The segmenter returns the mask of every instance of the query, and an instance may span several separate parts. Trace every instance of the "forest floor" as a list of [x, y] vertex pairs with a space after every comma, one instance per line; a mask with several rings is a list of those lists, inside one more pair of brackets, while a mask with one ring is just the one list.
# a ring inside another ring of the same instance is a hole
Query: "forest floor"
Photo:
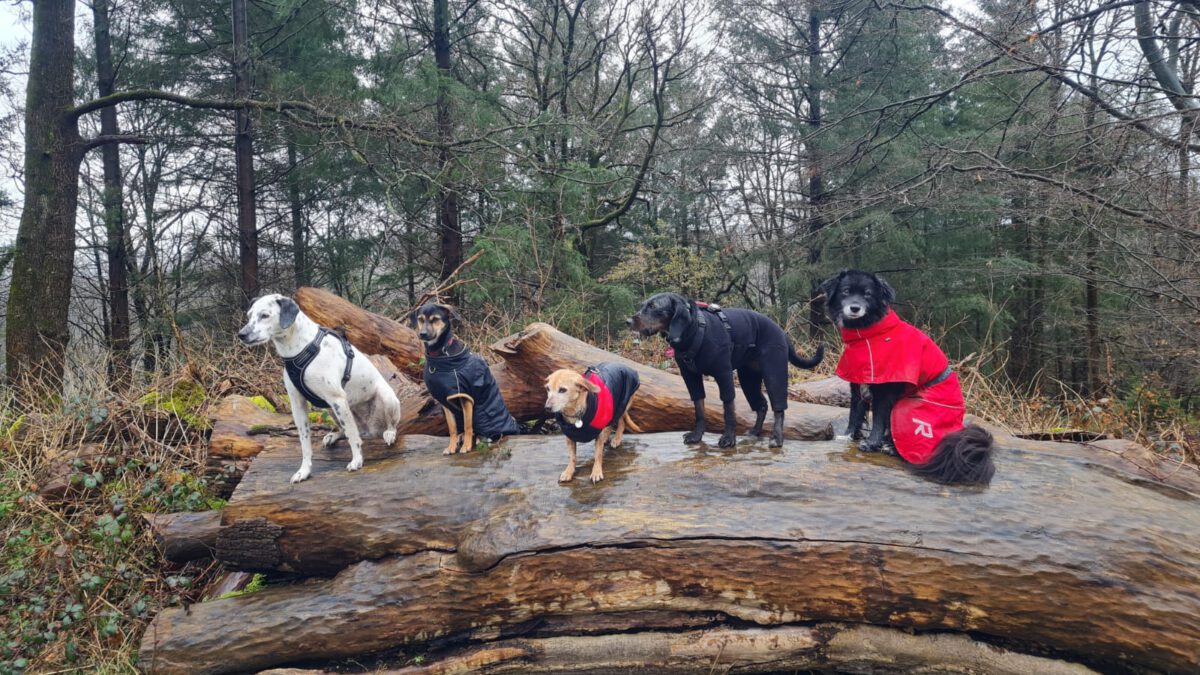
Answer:
[[[277, 360], [267, 349], [250, 350], [226, 344], [194, 344], [184, 350], [185, 360], [174, 372], [115, 393], [104, 388], [103, 368], [77, 369], [71, 393], [35, 411], [18, 416], [7, 401], [0, 401], [0, 535], [4, 542], [0, 558], [0, 675], [23, 672], [132, 672], [138, 643], [147, 622], [162, 608], [204, 600], [220, 571], [212, 561], [175, 564], [162, 560], [141, 514], [213, 509], [224, 505], [217, 482], [205, 473], [210, 407], [226, 395], [241, 394], [285, 401]], [[1129, 388], [1123, 396], [1096, 398], [1030, 395], [994, 377], [985, 377], [972, 361], [958, 364], [971, 412], [1014, 429], [1064, 435], [1087, 433], [1134, 439], [1177, 461], [1198, 462], [1200, 424], [1179, 403], [1148, 383]], [[661, 341], [627, 338], [607, 345], [609, 349], [646, 364], [670, 369]], [[837, 355], [831, 354], [815, 372], [791, 370], [796, 381], [831, 376]], [[476, 336], [470, 340], [481, 354], [494, 336]]]

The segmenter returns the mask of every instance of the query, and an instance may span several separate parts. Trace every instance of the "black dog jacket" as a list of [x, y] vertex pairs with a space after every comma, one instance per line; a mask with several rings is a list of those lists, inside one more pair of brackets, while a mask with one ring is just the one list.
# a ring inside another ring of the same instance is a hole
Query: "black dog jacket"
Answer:
[[292, 357], [284, 359], [285, 371], [292, 382], [306, 400], [313, 406], [317, 408], [331, 408], [330, 404], [313, 393], [304, 382], [304, 373], [308, 367], [319, 353], [322, 342], [326, 336], [332, 336], [340, 342], [346, 357], [346, 361], [341, 382], [343, 389], [350, 379], [354, 355], [352, 347], [345, 337], [330, 329], [321, 327], [316, 337], [297, 354]]
[[[485, 361], [456, 340], [454, 340], [437, 356], [427, 353], [424, 374], [425, 385], [434, 399], [454, 412], [457, 423], [462, 426], [461, 407], [448, 405], [449, 397], [456, 394], [465, 394], [473, 400], [473, 431], [478, 436], [491, 439], [520, 433], [520, 429], [507, 408], [498, 386]], [[458, 347], [457, 354], [449, 354]]]
[[585, 443], [594, 441], [605, 427], [612, 425], [624, 415], [631, 400], [640, 385], [640, 380], [636, 370], [617, 363], [602, 362], [584, 372], [584, 378], [600, 387], [599, 393], [588, 393], [587, 406], [578, 426], [566, 420], [561, 413], [556, 414], [557, 420], [565, 436], [578, 443]]

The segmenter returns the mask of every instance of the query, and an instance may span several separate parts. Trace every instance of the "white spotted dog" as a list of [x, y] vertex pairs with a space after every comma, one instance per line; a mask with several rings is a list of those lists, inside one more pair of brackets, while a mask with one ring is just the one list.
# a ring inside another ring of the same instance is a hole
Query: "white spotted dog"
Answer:
[[357, 471], [363, 466], [362, 435], [381, 437], [389, 445], [394, 443], [401, 414], [399, 399], [373, 364], [342, 336], [317, 324], [303, 313], [292, 299], [278, 294], [270, 294], [256, 299], [247, 312], [247, 323], [238, 333], [239, 339], [248, 346], [260, 345], [270, 341], [285, 363], [284, 383], [289, 395], [292, 415], [298, 430], [302, 452], [302, 464], [290, 480], [293, 484], [309, 478], [312, 466], [312, 449], [306, 400], [316, 408], [329, 408], [339, 428], [323, 438], [324, 447], [328, 448], [344, 437], [349, 440], [352, 456], [347, 471]]

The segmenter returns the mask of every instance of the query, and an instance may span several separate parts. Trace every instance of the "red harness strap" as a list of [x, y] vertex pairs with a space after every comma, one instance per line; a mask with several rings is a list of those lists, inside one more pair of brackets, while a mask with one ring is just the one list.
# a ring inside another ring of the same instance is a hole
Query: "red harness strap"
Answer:
[[612, 420], [614, 404], [612, 394], [597, 372], [589, 370], [586, 375], [588, 380], [600, 388], [596, 395], [596, 409], [595, 414], [589, 424], [592, 428], [601, 429], [607, 427]]

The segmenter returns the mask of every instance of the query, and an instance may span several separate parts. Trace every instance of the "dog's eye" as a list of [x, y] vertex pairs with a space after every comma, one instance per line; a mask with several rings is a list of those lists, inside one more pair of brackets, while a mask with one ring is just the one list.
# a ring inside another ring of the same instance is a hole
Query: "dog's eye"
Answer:
[[568, 390], [564, 387], [560, 387], [558, 391], [558, 393], [566, 393], [567, 391]]
[[265, 313], [260, 314], [259, 318], [261, 319], [265, 319], [269, 318], [269, 313]]

